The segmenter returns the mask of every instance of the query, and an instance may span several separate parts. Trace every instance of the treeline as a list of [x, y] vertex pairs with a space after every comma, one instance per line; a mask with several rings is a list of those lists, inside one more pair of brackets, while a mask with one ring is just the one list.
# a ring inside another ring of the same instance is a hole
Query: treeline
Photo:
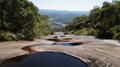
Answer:
[[89, 16], [86, 16], [82, 15], [84, 16], [74, 18], [73, 22], [67, 25], [63, 30], [64, 32], [69, 33], [77, 34], [82, 35], [93, 35], [100, 38], [113, 39], [120, 39], [120, 1], [117, 1], [110, 3], [106, 1], [103, 4], [103, 6], [101, 8], [97, 6], [94, 7], [90, 12]]
[[38, 12], [39, 9], [31, 2], [30, 2], [27, 0], [0, 0], [0, 41], [16, 40], [33, 40], [34, 38], [38, 38], [43, 35], [53, 34], [54, 32], [47, 22], [49, 18], [48, 16], [44, 15], [40, 15]]

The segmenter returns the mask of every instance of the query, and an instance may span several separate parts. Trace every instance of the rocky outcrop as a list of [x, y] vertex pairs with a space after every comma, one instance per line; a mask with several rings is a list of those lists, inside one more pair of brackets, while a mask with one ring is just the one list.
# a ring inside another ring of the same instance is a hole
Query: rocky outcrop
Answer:
[[87, 42], [89, 41], [82, 41], [83, 44], [81, 45], [75, 46], [71, 46], [55, 45], [50, 45], [57, 42], [42, 40], [36, 40], [34, 41], [26, 41], [10, 42], [6, 42], [0, 43], [0, 60], [1, 62], [7, 59], [18, 56], [31, 53], [38, 52], [59, 52], [74, 56], [75, 57], [82, 60], [88, 64], [89, 66], [90, 67], [118, 67], [120, 66], [119, 62], [120, 62], [119, 58], [120, 60], [120, 47], [118, 46], [103, 42], [102, 40], [97, 40], [97, 41], [95, 40]]

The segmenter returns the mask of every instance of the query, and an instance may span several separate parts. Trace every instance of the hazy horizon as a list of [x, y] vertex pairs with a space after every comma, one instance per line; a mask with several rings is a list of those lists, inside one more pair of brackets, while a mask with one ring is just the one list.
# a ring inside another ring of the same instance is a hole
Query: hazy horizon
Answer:
[[63, 10], [68, 11], [90, 11], [94, 6], [98, 6], [101, 7], [103, 2], [105, 1], [112, 2], [112, 0], [83, 0], [85, 1], [77, 0], [28, 0], [34, 3], [39, 9], [52, 10], [61, 10], [65, 11]]
[[[68, 11], [72, 12], [70, 11], [76, 12], [85, 11], [83, 10], [74, 10], [76, 11], [72, 10], [63, 10], [57, 9], [59, 10], [55, 9], [39, 9], [41, 10], [45, 10], [56, 11], [66, 11], [70, 12]], [[86, 11], [84, 12], [88, 12], [90, 11]]]

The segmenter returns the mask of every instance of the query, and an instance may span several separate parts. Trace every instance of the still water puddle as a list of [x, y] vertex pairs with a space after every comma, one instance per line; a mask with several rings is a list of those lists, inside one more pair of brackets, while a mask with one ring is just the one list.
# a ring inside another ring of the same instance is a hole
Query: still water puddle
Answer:
[[41, 53], [35, 53], [28, 55], [21, 56], [14, 58], [8, 60], [1, 64], [0, 63], [0, 67], [88, 67], [87, 64], [80, 60], [74, 57], [70, 56], [66, 54], [60, 53], [47, 52], [43, 52]]
[[84, 43], [78, 42], [69, 43], [67, 42], [58, 42], [58, 45], [69, 46], [77, 46], [82, 44]]
[[69, 46], [74, 46], [72, 44], [65, 42], [59, 42], [58, 45]]

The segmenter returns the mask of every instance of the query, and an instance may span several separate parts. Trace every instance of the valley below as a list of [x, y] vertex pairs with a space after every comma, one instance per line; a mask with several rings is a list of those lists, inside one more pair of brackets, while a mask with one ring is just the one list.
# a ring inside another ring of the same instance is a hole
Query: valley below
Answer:
[[89, 15], [89, 11], [74, 11], [60, 10], [50, 10], [42, 9], [38, 12], [43, 15], [48, 15], [49, 17], [49, 22], [50, 26], [51, 26], [56, 30], [54, 31], [59, 31], [64, 27], [70, 23], [72, 22], [75, 17], [84, 15], [87, 16]]

